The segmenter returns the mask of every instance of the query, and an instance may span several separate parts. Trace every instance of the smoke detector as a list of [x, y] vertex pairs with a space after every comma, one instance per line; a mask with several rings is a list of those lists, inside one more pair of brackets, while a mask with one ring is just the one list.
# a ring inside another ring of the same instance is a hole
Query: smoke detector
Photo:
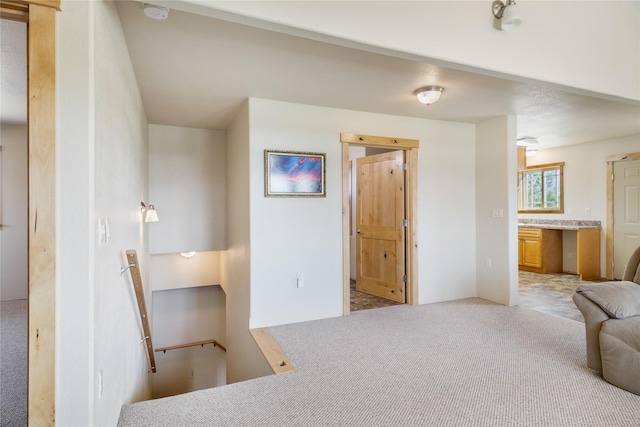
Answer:
[[168, 18], [169, 13], [169, 9], [165, 7], [151, 4], [147, 3], [143, 3], [143, 10], [146, 16], [152, 19], [159, 20], [164, 20]]

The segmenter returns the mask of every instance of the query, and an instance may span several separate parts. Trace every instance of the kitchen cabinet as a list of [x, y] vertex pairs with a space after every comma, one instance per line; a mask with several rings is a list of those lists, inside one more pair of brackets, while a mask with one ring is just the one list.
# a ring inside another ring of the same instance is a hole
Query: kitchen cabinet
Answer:
[[562, 272], [562, 231], [560, 230], [533, 228], [519, 228], [518, 235], [518, 262], [520, 270], [528, 271], [545, 274]]

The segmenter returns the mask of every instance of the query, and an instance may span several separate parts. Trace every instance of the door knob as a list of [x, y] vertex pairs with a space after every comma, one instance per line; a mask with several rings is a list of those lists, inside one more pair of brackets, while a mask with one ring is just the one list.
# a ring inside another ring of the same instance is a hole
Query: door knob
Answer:
[[360, 231], [362, 230], [358, 229], [356, 230], [357, 234], [360, 234], [362, 232]]

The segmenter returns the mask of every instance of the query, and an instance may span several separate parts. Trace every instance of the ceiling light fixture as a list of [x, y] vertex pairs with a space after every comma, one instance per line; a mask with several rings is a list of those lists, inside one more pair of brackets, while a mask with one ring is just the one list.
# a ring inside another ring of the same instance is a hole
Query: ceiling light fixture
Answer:
[[195, 255], [197, 253], [194, 251], [190, 251], [188, 252], [181, 252], [180, 255], [185, 258], [188, 259], [189, 259]]
[[414, 93], [419, 101], [423, 104], [429, 105], [435, 103], [439, 99], [444, 88], [440, 86], [431, 85], [415, 89]]
[[538, 138], [526, 136], [528, 137], [517, 138], [517, 146], [525, 147], [536, 146], [539, 144]]
[[496, 19], [500, 20], [500, 28], [503, 30], [510, 30], [519, 27], [523, 22], [523, 20], [518, 12], [515, 0], [507, 0], [506, 4], [499, 0], [495, 0], [492, 5], [492, 10]]
[[168, 18], [169, 13], [169, 9], [165, 7], [146, 3], [143, 3], [143, 10], [145, 15], [150, 18], [156, 20], [164, 20]]

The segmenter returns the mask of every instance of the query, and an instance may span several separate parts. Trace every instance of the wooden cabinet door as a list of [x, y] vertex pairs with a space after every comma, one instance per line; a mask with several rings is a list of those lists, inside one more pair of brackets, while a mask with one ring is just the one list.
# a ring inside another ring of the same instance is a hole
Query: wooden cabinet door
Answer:
[[542, 266], [542, 248], [541, 239], [531, 238], [523, 240], [523, 254], [522, 265], [539, 268], [543, 267]]

